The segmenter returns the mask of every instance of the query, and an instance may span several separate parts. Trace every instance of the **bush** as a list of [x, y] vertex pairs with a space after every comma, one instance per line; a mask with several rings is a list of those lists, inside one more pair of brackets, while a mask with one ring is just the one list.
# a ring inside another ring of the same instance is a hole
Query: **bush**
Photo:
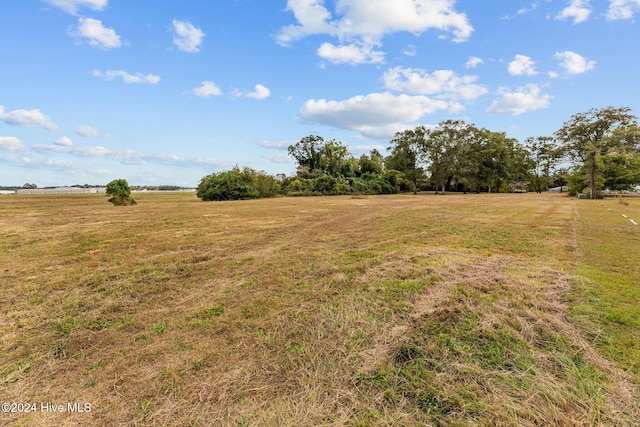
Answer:
[[131, 191], [127, 181], [124, 179], [116, 179], [107, 184], [106, 189], [106, 195], [111, 197], [107, 200], [115, 206], [128, 206], [135, 205], [136, 201], [130, 197]]
[[280, 184], [274, 177], [262, 172], [247, 168], [240, 169], [236, 167], [231, 170], [212, 174], [202, 178], [196, 192], [197, 196], [204, 201], [214, 201], [237, 200], [253, 199], [270, 197], [274, 197], [278, 195], [280, 191]]

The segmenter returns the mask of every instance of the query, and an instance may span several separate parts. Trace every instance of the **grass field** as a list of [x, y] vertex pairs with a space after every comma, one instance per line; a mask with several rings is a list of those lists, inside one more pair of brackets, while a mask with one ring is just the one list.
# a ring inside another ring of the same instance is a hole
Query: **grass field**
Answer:
[[[407, 195], [354, 197], [286, 198], [238, 202], [199, 202], [193, 193], [137, 193], [138, 206], [115, 209], [101, 196], [1, 196], [0, 207], [0, 396], [3, 402], [36, 403], [36, 413], [0, 413], [0, 424], [16, 426], [84, 425], [285, 426], [343, 425], [544, 426], [639, 425], [640, 416], [640, 230], [621, 215], [640, 221], [640, 202], [586, 201], [555, 195]], [[66, 403], [90, 404], [91, 412], [69, 412]], [[64, 405], [64, 412], [45, 412], [47, 403]]]

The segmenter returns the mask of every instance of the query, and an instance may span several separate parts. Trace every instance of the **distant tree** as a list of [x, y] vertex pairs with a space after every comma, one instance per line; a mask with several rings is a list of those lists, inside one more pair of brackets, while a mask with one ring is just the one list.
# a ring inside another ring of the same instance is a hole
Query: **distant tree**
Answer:
[[131, 197], [131, 190], [128, 183], [125, 179], [116, 179], [107, 184], [106, 189], [106, 195], [110, 197], [109, 202], [116, 206], [128, 206], [135, 205], [136, 201]]
[[627, 190], [632, 188], [636, 185], [640, 184], [640, 152], [620, 151], [608, 154], [602, 158], [602, 168], [603, 186], [608, 189], [615, 190]]
[[[431, 179], [436, 187], [436, 192], [440, 191], [444, 194], [447, 184], [456, 178], [456, 174], [467, 185], [471, 175], [477, 172], [477, 166], [468, 162], [472, 160], [478, 162], [466, 148], [471, 147], [476, 138], [477, 128], [460, 120], [447, 120], [440, 123], [436, 128], [426, 131], [424, 141], [421, 145], [421, 151], [422, 157], [428, 165], [428, 169], [431, 173]], [[462, 164], [465, 159], [468, 164]]]
[[383, 161], [384, 161], [383, 157], [378, 150], [373, 148], [369, 155], [365, 154], [362, 154], [358, 161], [359, 170], [362, 174], [366, 173], [381, 174], [383, 173]]
[[418, 181], [425, 177], [424, 170], [421, 166], [421, 155], [425, 139], [426, 130], [423, 126], [419, 126], [412, 130], [406, 130], [401, 132], [397, 132], [391, 142], [389, 149], [391, 153], [385, 160], [385, 165], [388, 170], [395, 170], [403, 173], [404, 177], [411, 182], [413, 193], [417, 194]]
[[624, 149], [626, 145], [634, 143], [633, 132], [629, 132], [630, 129], [637, 129], [637, 118], [630, 113], [630, 107], [608, 107], [600, 109], [592, 109], [587, 112], [573, 115], [555, 134], [556, 139], [561, 142], [564, 152], [570, 160], [578, 163], [578, 171], [586, 171], [590, 198], [597, 199], [597, 190], [604, 182], [601, 178], [602, 166], [601, 157], [612, 151], [619, 152]]
[[523, 149], [516, 139], [507, 137], [505, 133], [501, 132], [488, 132], [487, 154], [483, 155], [484, 160], [489, 166], [488, 178], [487, 184], [490, 192], [493, 188], [498, 193], [505, 183], [511, 181], [520, 181], [524, 178], [523, 161], [522, 156], [526, 155], [526, 150]]
[[539, 193], [548, 189], [554, 180], [555, 172], [556, 167], [560, 161], [560, 156], [558, 147], [552, 137], [540, 137], [532, 138], [526, 139], [525, 144], [529, 152], [530, 166], [528, 169], [529, 180], [533, 190]]
[[569, 181], [570, 174], [570, 170], [566, 167], [558, 168], [554, 171], [553, 179], [553, 186], [560, 187], [560, 192], [563, 192], [563, 187], [567, 185]]
[[301, 169], [307, 167], [310, 172], [315, 170], [320, 169], [320, 160], [322, 149], [324, 145], [324, 138], [317, 135], [310, 135], [303, 138], [298, 142], [288, 147], [288, 154], [295, 159]]
[[332, 177], [339, 177], [342, 165], [346, 162], [350, 156], [347, 147], [342, 142], [334, 140], [326, 141], [321, 147], [320, 152], [320, 170], [324, 173]]
[[215, 173], [202, 178], [196, 190], [197, 197], [205, 201], [241, 200], [274, 197], [278, 195], [280, 191], [280, 182], [274, 177], [263, 172], [254, 170], [250, 168], [245, 168], [241, 169], [236, 166], [232, 170]]
[[335, 178], [342, 176], [351, 176], [355, 175], [354, 161], [349, 153], [347, 148], [342, 142], [335, 140], [326, 141], [323, 137], [316, 135], [310, 135], [303, 138], [298, 142], [288, 147], [288, 154], [295, 159], [298, 164], [298, 176], [305, 178], [314, 178], [321, 174], [325, 174]]
[[27, 189], [36, 189], [38, 188], [36, 184], [30, 183], [25, 183], [22, 188]]

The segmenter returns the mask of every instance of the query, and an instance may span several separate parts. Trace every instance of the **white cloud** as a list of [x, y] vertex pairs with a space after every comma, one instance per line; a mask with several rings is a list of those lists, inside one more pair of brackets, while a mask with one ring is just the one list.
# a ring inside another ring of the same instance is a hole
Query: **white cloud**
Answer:
[[318, 34], [336, 34], [337, 30], [333, 24], [329, 22], [331, 15], [329, 11], [324, 7], [324, 0], [287, 0], [287, 10], [292, 11], [299, 25], [291, 25], [281, 28], [280, 32], [276, 37], [276, 41], [280, 44], [285, 46], [290, 44], [294, 41], [301, 39], [309, 35]]
[[54, 145], [60, 146], [63, 147], [71, 147], [73, 144], [71, 140], [71, 139], [66, 136], [64, 136], [56, 140], [54, 140]]
[[188, 21], [184, 21], [173, 19], [173, 30], [175, 34], [172, 42], [181, 50], [188, 53], [198, 53], [201, 45], [206, 34], [201, 29], [196, 27]]
[[6, 136], [2, 136], [0, 139], [0, 151], [16, 152], [24, 150], [21, 140], [15, 137]]
[[636, 12], [640, 11], [640, 0], [610, 0], [610, 4], [606, 15], [608, 19], [613, 20], [619, 20], [632, 19]]
[[590, 61], [586, 58], [574, 52], [570, 51], [566, 51], [562, 52], [557, 52], [554, 57], [560, 61], [560, 65], [567, 73], [572, 74], [581, 74], [593, 69], [597, 61]]
[[418, 34], [431, 29], [453, 32], [454, 41], [463, 41], [469, 38], [473, 30], [465, 14], [456, 12], [454, 8], [454, 0], [395, 0], [391, 2], [384, 0], [342, 0], [337, 3], [336, 11], [343, 15], [338, 24], [341, 33], [368, 36], [380, 37], [384, 35], [399, 32], [409, 32]]
[[533, 2], [528, 8], [526, 7], [520, 9], [515, 13], [518, 15], [523, 15], [534, 11], [539, 8], [540, 5], [539, 2]]
[[120, 36], [112, 29], [103, 26], [102, 21], [96, 19], [79, 17], [78, 22], [78, 26], [76, 35], [87, 38], [90, 45], [94, 47], [106, 50], [114, 48], [119, 48], [122, 44], [120, 40]]
[[540, 93], [540, 88], [535, 84], [530, 84], [521, 87], [515, 92], [510, 92], [502, 87], [499, 91], [501, 98], [494, 101], [490, 107], [485, 112], [489, 114], [504, 114], [519, 115], [530, 111], [534, 111], [539, 109], [548, 108], [552, 97], [548, 95]]
[[530, 57], [523, 55], [517, 54], [512, 62], [509, 63], [508, 68], [508, 72], [512, 75], [524, 75], [531, 76], [537, 74], [537, 72], [535, 69], [535, 63]]
[[268, 149], [283, 150], [287, 150], [289, 146], [294, 144], [294, 142], [286, 141], [258, 141], [256, 144], [264, 148]]
[[258, 100], [263, 100], [267, 98], [271, 95], [271, 91], [268, 88], [261, 84], [257, 84], [254, 88], [254, 91], [246, 93], [239, 90], [234, 90], [236, 91], [232, 94], [237, 97], [245, 97], [252, 98]]
[[323, 43], [317, 51], [318, 56], [335, 64], [339, 64], [344, 63], [352, 65], [368, 63], [379, 63], [384, 61], [384, 52], [373, 50], [374, 45], [367, 45], [353, 44], [337, 46], [330, 43]]
[[140, 152], [129, 149], [124, 150], [112, 153], [112, 157], [116, 160], [128, 165], [137, 165], [151, 163], [155, 163], [172, 166], [185, 167], [222, 167], [229, 166], [224, 162], [212, 158], [196, 157], [182, 157], [172, 154], [156, 154]]
[[[276, 37], [277, 43], [284, 46], [311, 35], [326, 35], [339, 38], [341, 47], [327, 44], [317, 52], [325, 54], [325, 59], [332, 58], [337, 59], [347, 57], [352, 58], [367, 52], [366, 46], [379, 46], [384, 35], [402, 32], [409, 32], [417, 35], [432, 29], [452, 34], [455, 42], [466, 41], [474, 30], [464, 13], [457, 12], [454, 7], [455, 0], [396, 0], [392, 2], [384, 0], [340, 0], [335, 3], [335, 19], [325, 5], [324, 0], [288, 0], [286, 8], [294, 13], [297, 24], [282, 27]], [[364, 62], [379, 62], [382, 52], [370, 52], [374, 54]], [[338, 62], [355, 63], [363, 63], [343, 60]]]
[[434, 95], [439, 98], [472, 100], [489, 92], [484, 86], [476, 84], [477, 76], [457, 76], [454, 71], [448, 70], [439, 70], [429, 73], [421, 69], [396, 67], [385, 72], [383, 76], [383, 80], [386, 88], [392, 90], [414, 94], [425, 95]]
[[576, 24], [584, 22], [587, 20], [591, 13], [591, 9], [589, 4], [589, 0], [571, 0], [569, 5], [559, 13], [556, 17], [557, 20], [573, 19], [573, 24]]
[[105, 9], [108, 3], [108, 0], [43, 0], [43, 1], [56, 7], [70, 14], [75, 15], [78, 13], [79, 9], [85, 7], [96, 11], [100, 11]]
[[85, 125], [81, 125], [76, 128], [75, 132], [79, 135], [85, 137], [107, 137], [111, 135], [107, 134], [101, 132], [97, 129], [90, 126]]
[[4, 106], [0, 106], [0, 119], [6, 123], [11, 125], [15, 125], [25, 127], [39, 127], [53, 131], [60, 129], [52, 122], [50, 117], [43, 114], [38, 109], [32, 110], [26, 110], [22, 109], [6, 112]]
[[222, 94], [222, 92], [218, 86], [216, 86], [213, 82], [209, 81], [203, 81], [199, 87], [193, 88], [191, 92], [197, 96], [206, 98], [214, 96], [218, 96]]
[[412, 57], [414, 57], [417, 53], [417, 48], [415, 45], [411, 44], [404, 49], [402, 53], [407, 56]]
[[157, 84], [161, 80], [159, 76], [151, 74], [144, 75], [141, 73], [131, 74], [123, 70], [109, 70], [104, 72], [97, 70], [92, 71], [92, 75], [96, 77], [101, 78], [107, 81], [112, 81], [117, 78], [121, 78], [125, 84]]
[[375, 138], [388, 138], [398, 131], [406, 128], [408, 123], [414, 122], [427, 114], [431, 114], [439, 110], [451, 110], [457, 104], [422, 96], [396, 95], [386, 92], [357, 96], [341, 101], [328, 101], [324, 99], [316, 100], [312, 99], [305, 102], [300, 112], [302, 118], [307, 122], [321, 124], [343, 129], [356, 130], [365, 135]]
[[[88, 170], [87, 166], [76, 162], [53, 158], [49, 153], [57, 153], [61, 155], [67, 155], [86, 158], [93, 157], [116, 161], [126, 165], [155, 164], [182, 167], [199, 167], [208, 168], [213, 167], [217, 168], [230, 167], [227, 163], [213, 158], [197, 157], [182, 157], [171, 154], [155, 154], [135, 151], [130, 149], [118, 150], [113, 150], [100, 146], [93, 146], [83, 147], [74, 145], [68, 137], [62, 137], [49, 144], [33, 144], [29, 148], [33, 154], [39, 154], [43, 156], [17, 155], [18, 151], [26, 151], [15, 137], [0, 137], [0, 161], [23, 167], [38, 168], [50, 168], [68, 171], [81, 170]], [[91, 176], [95, 175], [100, 169], [91, 169]], [[3, 150], [9, 152], [14, 152], [5, 154]]]
[[52, 152], [65, 153], [77, 156], [86, 157], [102, 157], [112, 154], [111, 150], [104, 147], [98, 146], [81, 147], [75, 146], [70, 138], [66, 136], [54, 140], [52, 144], [34, 144], [30, 147], [37, 152]]
[[466, 61], [465, 67], [469, 69], [471, 68], [475, 68], [479, 65], [484, 64], [484, 60], [478, 57], [472, 56]]

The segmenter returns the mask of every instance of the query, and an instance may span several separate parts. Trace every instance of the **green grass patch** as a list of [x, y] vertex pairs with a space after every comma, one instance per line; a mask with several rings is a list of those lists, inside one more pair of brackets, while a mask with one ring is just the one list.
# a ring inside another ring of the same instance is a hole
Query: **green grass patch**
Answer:
[[639, 229], [620, 216], [620, 212], [640, 218], [640, 210], [638, 206], [613, 205], [613, 211], [606, 210], [600, 202], [578, 204], [578, 211], [580, 220], [577, 225], [577, 233], [579, 256], [577, 269], [580, 279], [577, 283], [572, 294], [572, 307], [569, 315], [589, 330], [594, 344], [605, 357], [614, 361], [634, 376], [636, 382], [640, 385], [640, 264], [637, 257], [640, 252], [640, 240]]

